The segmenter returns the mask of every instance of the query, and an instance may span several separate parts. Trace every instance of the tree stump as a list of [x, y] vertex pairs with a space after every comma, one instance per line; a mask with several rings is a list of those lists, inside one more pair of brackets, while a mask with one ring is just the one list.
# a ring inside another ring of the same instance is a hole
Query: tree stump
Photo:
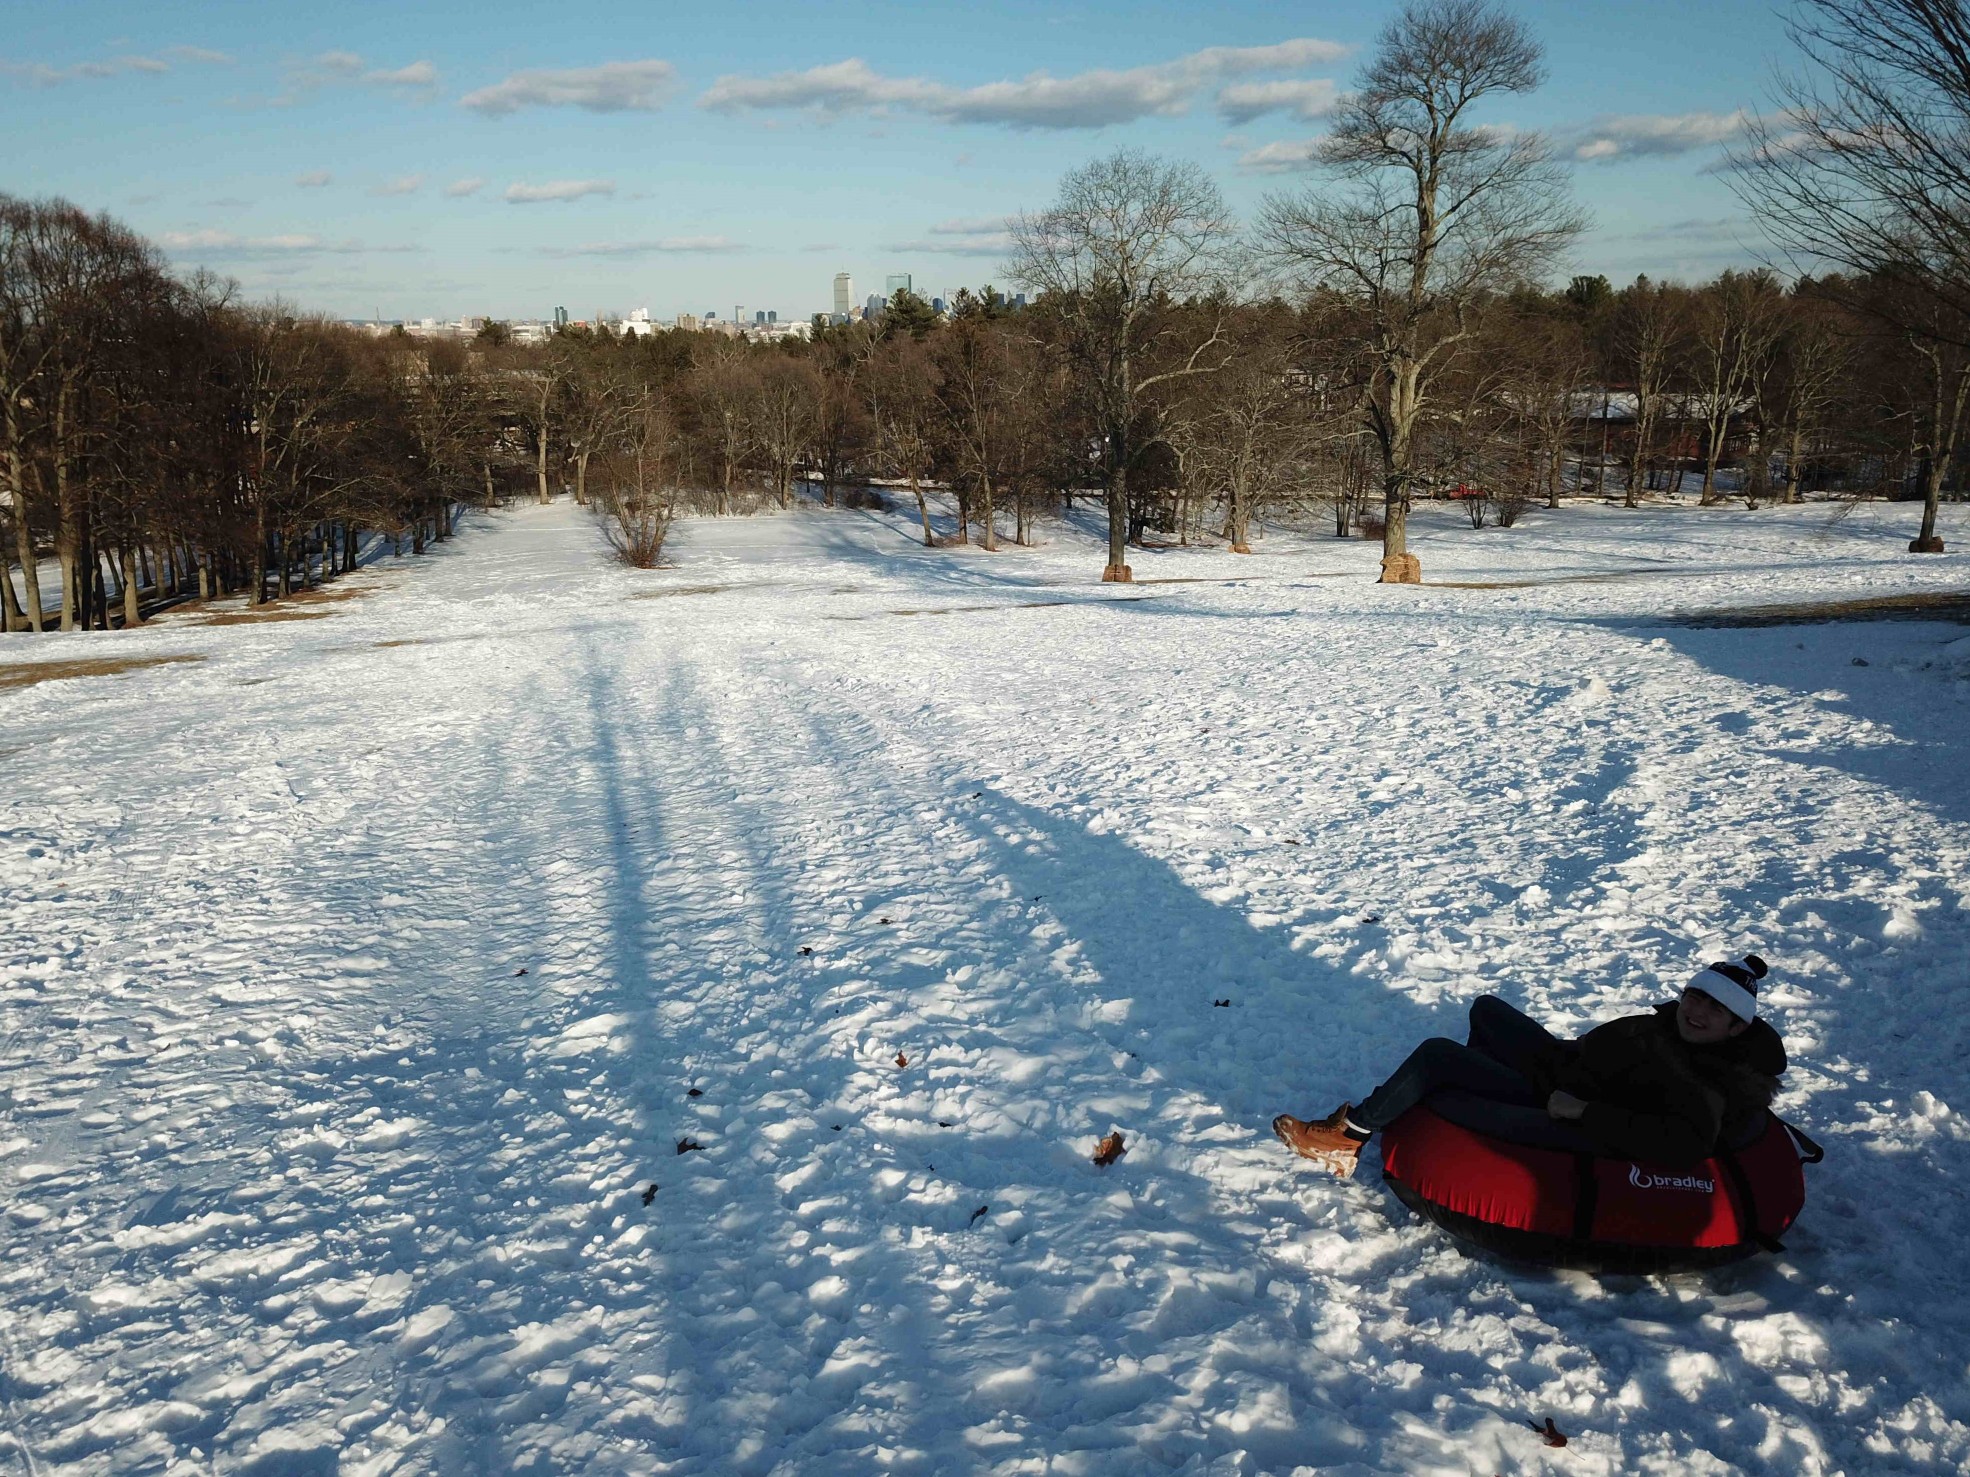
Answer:
[[1112, 564], [1104, 567], [1102, 582], [1133, 582], [1132, 567], [1125, 564], [1117, 565]]
[[1386, 555], [1382, 561], [1380, 583], [1421, 584], [1421, 568], [1417, 556], [1407, 553]]
[[1236, 554], [1247, 555], [1251, 554], [1252, 550], [1248, 544], [1241, 542], [1234, 542], [1229, 546], [1230, 552]]
[[1939, 536], [1932, 536], [1928, 538], [1918, 538], [1910, 541], [1908, 545], [1908, 551], [1912, 553], [1933, 553], [1940, 554], [1946, 552], [1944, 540]]

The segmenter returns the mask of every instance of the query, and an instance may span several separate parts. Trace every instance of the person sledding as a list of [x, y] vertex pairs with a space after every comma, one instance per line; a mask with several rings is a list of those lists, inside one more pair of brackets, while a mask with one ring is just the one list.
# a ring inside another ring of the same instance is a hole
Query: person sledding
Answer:
[[1787, 1062], [1779, 1033], [1757, 1015], [1757, 991], [1769, 968], [1757, 955], [1746, 955], [1741, 961], [1712, 963], [1689, 982], [1677, 1000], [1598, 1026], [1576, 1041], [1563, 1041], [1497, 996], [1483, 995], [1470, 1006], [1468, 1043], [1437, 1037], [1423, 1041], [1359, 1106], [1348, 1101], [1323, 1118], [1304, 1120], [1284, 1113], [1273, 1119], [1273, 1131], [1290, 1149], [1341, 1176], [1351, 1175], [1365, 1141], [1436, 1091], [1455, 1088], [1493, 1104], [1500, 1123], [1535, 1115], [1573, 1123], [1596, 1153], [1674, 1166], [1710, 1156], [1730, 1126], [1768, 1107]]

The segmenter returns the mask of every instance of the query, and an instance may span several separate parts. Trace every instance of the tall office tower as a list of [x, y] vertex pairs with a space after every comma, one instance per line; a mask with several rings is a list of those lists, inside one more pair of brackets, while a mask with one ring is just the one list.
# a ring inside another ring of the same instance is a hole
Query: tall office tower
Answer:
[[558, 329], [566, 327], [570, 321], [566, 307], [558, 306], [554, 309], [553, 320], [554, 326]]
[[735, 305], [732, 316], [732, 320], [735, 325], [743, 326], [745, 319], [745, 311], [742, 305]]
[[908, 292], [912, 290], [912, 276], [908, 273], [890, 274], [886, 279], [885, 296], [893, 296], [900, 291]]
[[757, 310], [754, 315], [754, 320], [755, 326], [764, 326], [768, 321], [768, 313], [763, 310]]
[[833, 311], [839, 317], [845, 318], [851, 311], [853, 294], [851, 274], [844, 272], [836, 274], [833, 280]]

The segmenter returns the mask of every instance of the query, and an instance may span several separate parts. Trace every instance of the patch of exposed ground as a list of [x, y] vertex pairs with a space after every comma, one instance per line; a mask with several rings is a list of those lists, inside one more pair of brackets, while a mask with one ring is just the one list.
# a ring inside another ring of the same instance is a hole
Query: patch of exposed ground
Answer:
[[1943, 621], [1970, 624], [1970, 591], [1919, 593], [1828, 602], [1800, 603], [1699, 611], [1673, 618], [1672, 624], [1694, 627], [1741, 627], [1857, 621], [1902, 620]]
[[205, 656], [198, 654], [173, 654], [147, 657], [88, 658], [0, 665], [0, 689], [23, 688], [47, 681], [115, 675], [154, 666], [203, 661]]
[[366, 597], [381, 586], [372, 583], [360, 585], [337, 585], [300, 591], [260, 606], [223, 609], [196, 606], [188, 607], [184, 625], [227, 626], [325, 618], [335, 612], [317, 607], [337, 604]]

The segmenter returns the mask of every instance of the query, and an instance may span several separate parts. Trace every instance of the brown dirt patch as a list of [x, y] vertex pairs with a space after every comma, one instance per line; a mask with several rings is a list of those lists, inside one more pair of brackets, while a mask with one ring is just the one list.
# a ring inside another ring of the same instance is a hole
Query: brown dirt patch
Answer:
[[1752, 627], [1776, 625], [1888, 620], [1925, 620], [1970, 624], [1970, 590], [1896, 595], [1827, 602], [1799, 603], [1693, 612], [1675, 619], [1676, 624], [1698, 627]]
[[146, 657], [104, 658], [81, 658], [65, 660], [0, 665], [0, 689], [22, 688], [53, 680], [116, 675], [149, 667], [204, 661], [200, 654], [176, 654]]
[[285, 598], [256, 607], [216, 610], [206, 607], [192, 606], [183, 624], [206, 626], [228, 626], [324, 618], [336, 612], [320, 608], [366, 597], [376, 589], [375, 585], [336, 585], [297, 592]]
[[639, 600], [646, 600], [719, 593], [745, 587], [737, 585], [693, 585], [635, 592], [627, 598]]

